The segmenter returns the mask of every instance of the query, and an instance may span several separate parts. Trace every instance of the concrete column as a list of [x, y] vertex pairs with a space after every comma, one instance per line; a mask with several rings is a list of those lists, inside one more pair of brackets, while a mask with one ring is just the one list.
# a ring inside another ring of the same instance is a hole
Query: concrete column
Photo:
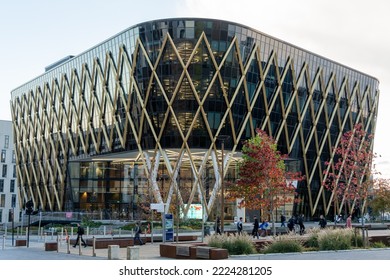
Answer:
[[118, 260], [119, 258], [119, 245], [109, 245], [108, 248], [108, 259], [111, 260]]
[[128, 246], [127, 249], [127, 260], [139, 260], [139, 247], [137, 246]]

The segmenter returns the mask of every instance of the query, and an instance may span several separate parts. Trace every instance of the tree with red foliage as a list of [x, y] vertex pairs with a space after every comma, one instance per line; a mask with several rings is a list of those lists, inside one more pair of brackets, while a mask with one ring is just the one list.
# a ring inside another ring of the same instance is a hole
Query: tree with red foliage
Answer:
[[295, 188], [291, 183], [287, 183], [287, 179], [292, 180], [300, 180], [303, 178], [298, 174], [286, 171], [284, 161], [288, 155], [282, 155], [277, 149], [277, 145], [275, 140], [267, 135], [264, 131], [258, 129], [255, 137], [245, 141], [242, 150], [243, 156], [243, 160], [240, 164], [239, 171], [239, 177], [234, 186], [229, 189], [229, 197], [242, 199], [240, 207], [246, 207], [252, 209], [263, 209], [269, 212], [272, 221], [273, 233], [276, 233], [274, 221], [274, 212], [277, 208], [282, 206], [286, 203], [291, 202], [295, 193]]
[[362, 219], [362, 223], [364, 223], [363, 213], [366, 207], [366, 199], [370, 190], [374, 183], [374, 176], [377, 173], [372, 170], [373, 159], [377, 156], [372, 152], [372, 142], [373, 136], [364, 130], [362, 124], [356, 124], [352, 130], [344, 133], [338, 145], [334, 150], [334, 161], [325, 162], [327, 168], [324, 172], [324, 186], [332, 192], [335, 210], [336, 212], [336, 203], [341, 202], [340, 210], [345, 203], [349, 208], [349, 214], [352, 214], [355, 208], [359, 208]]
[[385, 213], [390, 211], [390, 180], [388, 179], [387, 179], [380, 178], [375, 181], [375, 184], [372, 191], [372, 195], [370, 195], [372, 198], [369, 204], [374, 214], [380, 215], [382, 223], [384, 221]]

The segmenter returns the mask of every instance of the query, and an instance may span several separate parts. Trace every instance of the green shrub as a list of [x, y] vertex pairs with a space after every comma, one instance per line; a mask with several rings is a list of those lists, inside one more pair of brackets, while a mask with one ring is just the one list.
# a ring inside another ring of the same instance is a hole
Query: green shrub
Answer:
[[202, 222], [201, 220], [191, 219], [187, 219], [185, 220], [181, 220], [179, 225], [180, 227], [180, 228], [197, 229], [201, 229], [202, 227]]
[[245, 233], [241, 235], [213, 235], [205, 237], [205, 241], [209, 246], [214, 247], [226, 249], [228, 250], [229, 255], [234, 255], [251, 254], [256, 253], [256, 250], [252, 240], [252, 237]]
[[374, 248], [386, 248], [387, 246], [382, 242], [375, 242], [371, 244], [371, 247]]
[[267, 244], [261, 252], [267, 254], [272, 253], [281, 253], [298, 252], [302, 252], [303, 248], [302, 241], [299, 239], [290, 237], [289, 235], [289, 238], [278, 238], [274, 239], [271, 243]]
[[356, 235], [356, 238], [354, 234], [351, 238], [351, 242], [352, 246], [358, 247], [359, 248], [364, 247], [363, 238], [361, 234], [357, 234], [359, 235]]
[[352, 245], [352, 241], [354, 237], [353, 231], [349, 229], [327, 229], [320, 231], [318, 237], [319, 247], [320, 250], [345, 250], [350, 249]]

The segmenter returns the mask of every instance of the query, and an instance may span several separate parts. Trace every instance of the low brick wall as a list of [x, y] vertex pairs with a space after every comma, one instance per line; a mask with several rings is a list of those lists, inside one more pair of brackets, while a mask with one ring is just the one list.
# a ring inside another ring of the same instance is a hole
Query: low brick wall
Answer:
[[[111, 245], [117, 245], [121, 248], [124, 248], [130, 246], [134, 246], [134, 243], [133, 238], [112, 238], [114, 239], [108, 238], [96, 238], [95, 241], [95, 248], [98, 249], [105, 249], [109, 247]], [[93, 246], [93, 239], [87, 239], [86, 242], [88, 246]], [[141, 239], [145, 244], [146, 240], [147, 239], [141, 238]]]
[[386, 245], [386, 246], [390, 246], [390, 236], [370, 236], [369, 238], [369, 242], [371, 243], [380, 242]]
[[[134, 246], [134, 245], [133, 237], [113, 237], [111, 238], [96, 238], [95, 241], [95, 248], [98, 249], [104, 249], [108, 248], [109, 245], [119, 245], [121, 249], [130, 246]], [[183, 236], [179, 236], [179, 242], [191, 241], [195, 241], [197, 240], [197, 236], [193, 235], [184, 236], [183, 234]], [[151, 242], [151, 238], [152, 237], [149, 236], [145, 237], [141, 237], [141, 240], [145, 243]], [[154, 236], [153, 238], [153, 242], [162, 242], [162, 237], [160, 236]], [[88, 246], [93, 246], [93, 238], [89, 238], [85, 240]], [[70, 242], [71, 245], [74, 245], [76, 241], [77, 240], [73, 239]], [[138, 245], [138, 240], [137, 242], [135, 245]]]
[[[197, 236], [193, 235], [179, 235], [178, 238], [178, 242], [186, 242], [195, 241], [199, 238]], [[160, 235], [156, 236], [153, 236], [153, 241], [156, 242], [162, 242], [162, 236]], [[148, 236], [144, 238], [146, 238], [147, 242], [151, 242], [151, 238], [152, 237]], [[174, 241], [176, 241], [176, 236], [174, 236]]]

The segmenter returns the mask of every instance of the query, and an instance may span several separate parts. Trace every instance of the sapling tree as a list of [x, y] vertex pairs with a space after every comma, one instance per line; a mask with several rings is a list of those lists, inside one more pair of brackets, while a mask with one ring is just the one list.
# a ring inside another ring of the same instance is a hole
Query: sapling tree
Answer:
[[242, 149], [243, 159], [239, 167], [239, 175], [234, 185], [229, 188], [229, 197], [242, 199], [240, 207], [246, 207], [252, 209], [263, 209], [269, 212], [272, 224], [273, 232], [276, 235], [275, 224], [275, 217], [274, 213], [276, 209], [293, 200], [295, 196], [295, 188], [292, 183], [286, 183], [296, 180], [303, 180], [299, 173], [287, 172], [285, 166], [284, 160], [289, 157], [280, 153], [277, 149], [277, 145], [275, 140], [267, 135], [263, 130], [257, 129], [256, 136], [245, 141]]
[[334, 160], [324, 163], [327, 167], [324, 171], [324, 185], [332, 194], [335, 208], [337, 203], [341, 202], [341, 208], [344, 203], [349, 207], [349, 214], [353, 213], [354, 209], [359, 209], [363, 225], [364, 223], [364, 213], [366, 206], [366, 200], [370, 190], [374, 183], [376, 172], [372, 168], [373, 161], [376, 155], [372, 150], [372, 142], [373, 136], [364, 130], [362, 124], [356, 124], [352, 130], [344, 133], [339, 142], [338, 146], [334, 148]]

